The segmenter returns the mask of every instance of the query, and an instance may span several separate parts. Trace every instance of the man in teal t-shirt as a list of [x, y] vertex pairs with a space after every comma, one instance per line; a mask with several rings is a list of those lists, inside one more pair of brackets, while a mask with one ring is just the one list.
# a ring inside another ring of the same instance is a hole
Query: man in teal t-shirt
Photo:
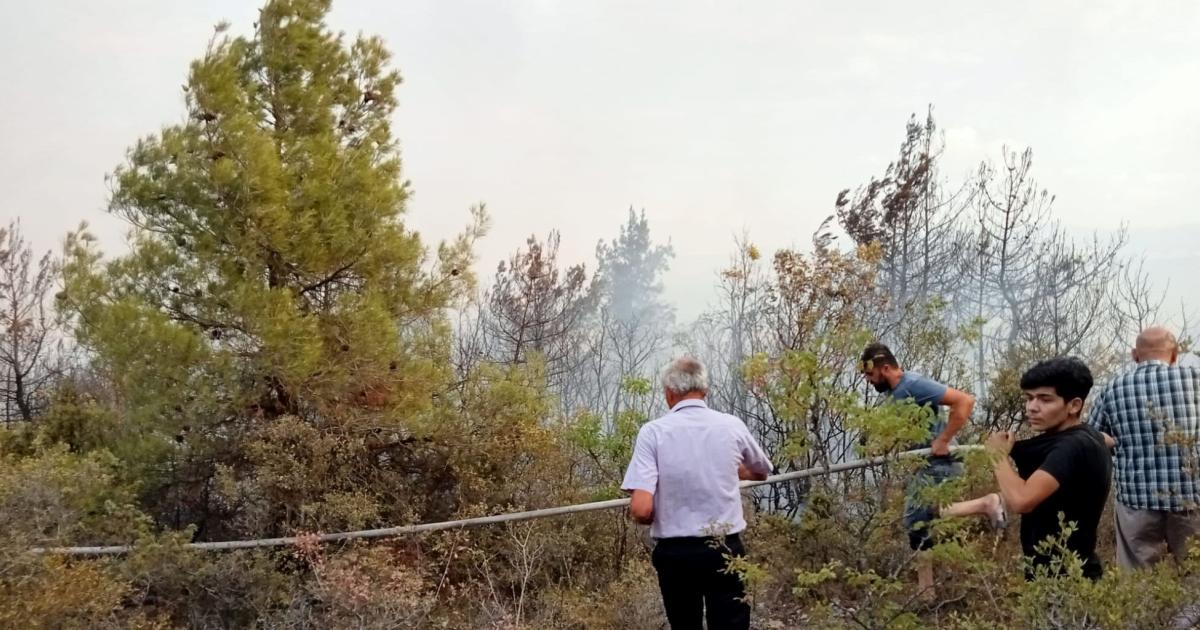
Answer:
[[[910, 547], [914, 550], [926, 550], [934, 545], [927, 526], [937, 517], [937, 506], [928, 505], [918, 499], [921, 489], [937, 484], [962, 473], [962, 465], [949, 452], [955, 435], [965, 426], [971, 414], [975, 401], [971, 395], [915, 373], [904, 371], [888, 346], [877, 342], [867, 346], [861, 357], [861, 370], [865, 378], [877, 391], [898, 402], [910, 401], [929, 410], [931, 421], [930, 438], [926, 441], [911, 445], [909, 449], [930, 448], [931, 452], [926, 466], [916, 474], [906, 490], [904, 521], [909, 537]], [[918, 562], [918, 580], [923, 593], [932, 594], [933, 584], [932, 563], [923, 559]], [[948, 418], [943, 420], [939, 411], [943, 405], [949, 408]]]

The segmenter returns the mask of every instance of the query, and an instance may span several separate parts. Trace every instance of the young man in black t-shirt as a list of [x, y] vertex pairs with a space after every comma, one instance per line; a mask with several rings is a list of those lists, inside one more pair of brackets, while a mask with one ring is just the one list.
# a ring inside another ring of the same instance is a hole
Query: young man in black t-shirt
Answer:
[[987, 439], [987, 447], [999, 456], [994, 471], [1001, 492], [977, 499], [954, 504], [941, 510], [941, 516], [986, 515], [1001, 523], [1005, 506], [1023, 515], [1020, 528], [1023, 552], [1036, 565], [1049, 565], [1051, 558], [1037, 551], [1038, 544], [1049, 537], [1062, 535], [1059, 513], [1074, 528], [1065, 545], [1083, 561], [1083, 575], [1093, 579], [1099, 578], [1104, 570], [1095, 551], [1097, 526], [1110, 490], [1112, 463], [1104, 436], [1081, 421], [1081, 410], [1094, 381], [1086, 365], [1076, 358], [1057, 358], [1039, 363], [1025, 373], [1021, 380], [1028, 423], [1040, 435], [1016, 442], [1012, 432], [997, 432]]

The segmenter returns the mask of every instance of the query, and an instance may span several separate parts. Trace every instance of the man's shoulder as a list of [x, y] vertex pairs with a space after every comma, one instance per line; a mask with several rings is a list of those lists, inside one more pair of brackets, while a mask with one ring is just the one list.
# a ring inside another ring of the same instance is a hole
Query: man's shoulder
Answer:
[[944, 384], [923, 374], [906, 371], [896, 389], [891, 392], [891, 398], [898, 400], [903, 400], [910, 397], [916, 399], [942, 395], [948, 387]]
[[1123, 379], [1134, 379], [1140, 373], [1150, 373], [1158, 375], [1193, 377], [1193, 378], [1200, 377], [1200, 366], [1192, 365], [1169, 364], [1161, 361], [1155, 361], [1135, 365], [1131, 368], [1126, 370], [1117, 376], [1114, 380]]
[[904, 377], [902, 378], [901, 385], [924, 387], [932, 387], [944, 388], [948, 386], [936, 379], [921, 373], [906, 371]]
[[1069, 485], [1080, 483], [1092, 483], [1098, 477], [1110, 474], [1110, 456], [1100, 433], [1090, 426], [1086, 424], [1060, 432], [1032, 438], [1030, 442], [1040, 442], [1040, 448], [1035, 448], [1024, 454], [1031, 473], [1034, 467], [1048, 472], [1057, 479], [1060, 484]]
[[641, 425], [638, 431], [638, 436], [654, 436], [664, 427], [669, 416], [662, 416], [649, 421], [648, 421]]
[[747, 429], [747, 423], [742, 419], [734, 415], [722, 412], [715, 412], [722, 422], [734, 429], [739, 430], [743, 430]]
[[1200, 383], [1200, 366], [1174, 364], [1176, 365], [1164, 365], [1159, 367], [1163, 374], [1170, 378], [1181, 381], [1190, 381], [1193, 383]]
[[[695, 407], [693, 413], [702, 414], [705, 422], [744, 428], [746, 424], [741, 418], [706, 406], [707, 407]], [[683, 422], [687, 422], [685, 416], [676, 412], [669, 412], [644, 424], [643, 429], [651, 427], [651, 431], [659, 430]], [[695, 420], [696, 416], [694, 414], [691, 421]]]
[[1109, 458], [1109, 450], [1101, 433], [1089, 424], [1083, 424], [1075, 429], [1067, 432], [1061, 436], [1061, 442], [1083, 452], [1098, 453], [1105, 458]]
[[1123, 393], [1143, 391], [1149, 384], [1153, 386], [1190, 383], [1194, 387], [1200, 388], [1200, 367], [1196, 366], [1169, 365], [1161, 361], [1149, 364], [1141, 364], [1128, 369], [1113, 377], [1101, 392], [1101, 396], [1119, 396]]
[[704, 413], [706, 422], [715, 423], [733, 428], [746, 428], [746, 423], [740, 418], [734, 415], [710, 408], [705, 407]]
[[1084, 425], [1077, 439], [1079, 444], [1077, 452], [1081, 453], [1080, 457], [1083, 461], [1084, 469], [1090, 472], [1084, 474], [1084, 479], [1094, 482], [1101, 476], [1106, 480], [1111, 476], [1112, 466], [1112, 455], [1101, 433], [1089, 425]]
[[1035, 451], [1046, 453], [1058, 450], [1062, 447], [1076, 447], [1091, 448], [1095, 447], [1107, 453], [1107, 448], [1100, 432], [1089, 424], [1081, 424], [1076, 427], [1055, 433], [1043, 433], [1019, 440], [1014, 443], [1013, 452], [1022, 454]]
[[642, 425], [641, 430], [646, 431], [654, 431], [659, 429], [670, 423], [673, 420], [672, 415], [669, 411], [668, 413], [648, 421]]
[[1088, 424], [1081, 424], [1073, 437], [1091, 445], [1097, 445], [1107, 453], [1107, 447], [1100, 431]]
[[1147, 378], [1157, 378], [1145, 370], [1148, 366], [1135, 366], [1131, 369], [1127, 369], [1112, 377], [1096, 396], [1093, 404], [1103, 404], [1118, 401], [1122, 396], [1126, 396], [1142, 388], [1142, 384], [1146, 382]]

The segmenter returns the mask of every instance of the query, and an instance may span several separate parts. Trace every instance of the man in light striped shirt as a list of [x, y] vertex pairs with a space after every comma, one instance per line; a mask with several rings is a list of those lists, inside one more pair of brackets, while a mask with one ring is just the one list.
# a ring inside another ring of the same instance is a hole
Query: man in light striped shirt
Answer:
[[652, 555], [668, 620], [673, 630], [700, 630], [706, 617], [708, 630], [744, 630], [749, 628], [750, 610], [740, 576], [725, 571], [728, 557], [745, 554], [740, 535], [746, 526], [739, 486], [741, 480], [764, 480], [772, 470], [772, 463], [740, 419], [708, 408], [704, 400], [709, 388], [707, 371], [701, 362], [688, 356], [674, 360], [663, 370], [662, 385], [670, 413], [641, 427], [621, 489], [633, 493], [630, 510], [634, 520], [651, 525], [651, 535], [656, 541]]

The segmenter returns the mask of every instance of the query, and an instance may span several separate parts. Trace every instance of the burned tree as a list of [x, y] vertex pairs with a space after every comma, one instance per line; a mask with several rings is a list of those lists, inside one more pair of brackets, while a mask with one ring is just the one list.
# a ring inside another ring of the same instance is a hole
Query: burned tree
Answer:
[[14, 221], [5, 229], [0, 228], [0, 328], [3, 332], [3, 340], [0, 344], [0, 368], [3, 372], [2, 390], [5, 422], [32, 420], [40, 409], [54, 377], [54, 371], [48, 363], [54, 341], [54, 324], [46, 304], [47, 294], [58, 271], [48, 252], [35, 261], [32, 249], [24, 240], [19, 223]]

